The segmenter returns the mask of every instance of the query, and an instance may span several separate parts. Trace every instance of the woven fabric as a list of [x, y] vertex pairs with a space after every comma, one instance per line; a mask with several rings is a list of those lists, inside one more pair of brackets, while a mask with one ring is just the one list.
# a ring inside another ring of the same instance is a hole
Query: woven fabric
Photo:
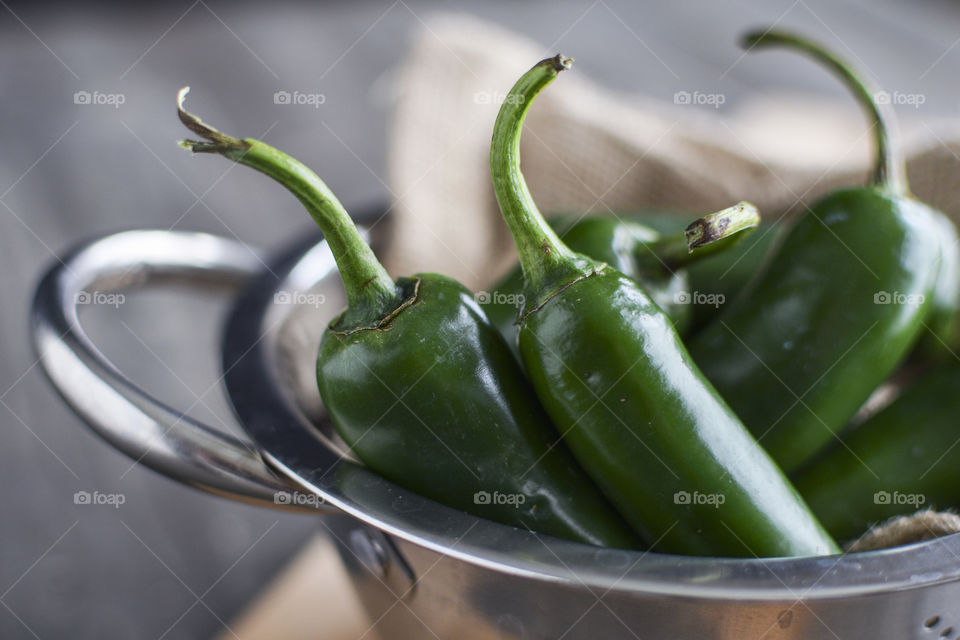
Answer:
[[[799, 212], [831, 189], [864, 182], [871, 141], [861, 115], [850, 104], [823, 105], [821, 99], [794, 97], [768, 110], [769, 98], [741, 106], [732, 117], [684, 105], [665, 104], [639, 95], [618, 94], [595, 85], [575, 67], [539, 96], [528, 116], [521, 145], [524, 173], [535, 198], [543, 212], [621, 212], [646, 208], [667, 208], [692, 218], [748, 199], [768, 218]], [[473, 17], [442, 15], [431, 19], [416, 37], [396, 76], [398, 98], [389, 137], [388, 180], [395, 197], [391, 234], [382, 257], [394, 276], [426, 271], [447, 273], [476, 290], [486, 287], [516, 260], [513, 245], [494, 200], [488, 166], [490, 135], [500, 103], [515, 80], [545, 54], [541, 45]], [[960, 133], [953, 124], [921, 124], [903, 135], [912, 189], [920, 198], [960, 219]]]
[[859, 538], [845, 547], [847, 552], [860, 552], [893, 547], [932, 539], [960, 531], [960, 516], [950, 512], [938, 512], [930, 510], [923, 510], [911, 515], [893, 518], [872, 528]]

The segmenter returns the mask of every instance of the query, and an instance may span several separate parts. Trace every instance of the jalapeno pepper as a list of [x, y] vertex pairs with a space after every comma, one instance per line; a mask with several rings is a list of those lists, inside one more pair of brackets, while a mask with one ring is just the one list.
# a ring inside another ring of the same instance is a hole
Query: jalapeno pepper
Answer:
[[690, 289], [691, 315], [686, 334], [691, 337], [706, 326], [748, 289], [775, 247], [778, 238], [783, 229], [783, 224], [775, 221], [764, 221], [755, 232], [743, 235], [744, 239], [734, 247], [711, 255], [705, 259], [691, 264], [686, 269]]
[[926, 323], [928, 330], [924, 332], [917, 350], [922, 359], [937, 361], [949, 360], [956, 357], [955, 351], [960, 343], [960, 328], [958, 324], [957, 312], [960, 307], [960, 241], [955, 224], [945, 215], [938, 215], [941, 243], [941, 259], [939, 272], [933, 295], [931, 316]]
[[881, 382], [891, 374], [917, 342], [930, 316], [941, 256], [942, 215], [909, 196], [904, 167], [894, 143], [891, 116], [874, 95], [847, 66], [831, 54], [801, 38], [776, 31], [748, 35], [744, 45], [753, 48], [782, 45], [807, 53], [839, 75], [869, 116], [877, 151], [870, 185], [833, 192], [821, 199], [796, 219], [780, 241], [777, 250], [748, 291], [688, 343], [691, 354], [704, 373], [784, 471], [792, 471], [833, 438]]
[[337, 263], [348, 299], [348, 308], [330, 323], [322, 338], [317, 361], [318, 386], [328, 415], [355, 455], [371, 469], [399, 485], [454, 508], [497, 521], [551, 535], [598, 545], [630, 548], [639, 546], [639, 541], [562, 444], [503, 339], [464, 286], [447, 277], [428, 273], [393, 281], [361, 237], [342, 205], [316, 174], [291, 157], [259, 141], [227, 137], [183, 110], [181, 91], [179, 119], [204, 141], [184, 141], [182, 145], [195, 152], [218, 153], [276, 179], [299, 199], [320, 227]]
[[[556, 218], [550, 221], [551, 226], [571, 249], [608, 264], [638, 282], [673, 321], [678, 331], [683, 333], [689, 325], [692, 313], [690, 287], [684, 268], [701, 260], [730, 249], [759, 225], [760, 217], [755, 207], [746, 201], [697, 219], [684, 229], [679, 228], [669, 234], [662, 234], [637, 222], [616, 217]], [[512, 346], [516, 345], [516, 310], [522, 306], [523, 277], [519, 265], [488, 292], [481, 292], [480, 299], [486, 312]]]
[[865, 533], [870, 526], [894, 516], [908, 514], [921, 508], [952, 509], [960, 507], [960, 483], [957, 478], [960, 467], [960, 429], [957, 391], [960, 387], [960, 366], [954, 362], [935, 367], [915, 381], [893, 402], [830, 445], [794, 475], [796, 486], [827, 529], [839, 539], [848, 540]]
[[517, 247], [524, 278], [525, 303], [519, 318], [519, 349], [534, 388], [574, 455], [621, 513], [654, 549], [674, 553], [726, 556], [771, 556], [827, 554], [838, 550], [790, 484], [697, 369], [686, 352], [669, 318], [635, 282], [610, 266], [570, 250], [543, 219], [520, 172], [519, 141], [524, 118], [536, 95], [571, 63], [571, 59], [559, 56], [538, 63], [517, 82], [502, 105], [494, 129], [490, 159], [495, 195]]
[[[691, 259], [683, 269], [687, 282], [685, 291], [689, 293], [689, 315], [683, 317], [674, 313], [675, 308], [662, 307], [674, 319], [680, 335], [691, 336], [704, 327], [744, 291], [760, 270], [764, 262], [772, 252], [786, 225], [776, 220], [763, 219], [757, 228], [734, 236], [729, 244], [721, 245], [722, 249], [705, 254], [691, 253]], [[684, 230], [686, 223], [677, 213], [657, 210], [646, 210], [625, 213], [619, 216], [630, 223], [648, 227], [661, 236], [672, 238]], [[652, 291], [656, 283], [642, 282], [643, 286]], [[576, 249], [590, 256], [590, 251]], [[498, 314], [497, 326], [502, 323]]]

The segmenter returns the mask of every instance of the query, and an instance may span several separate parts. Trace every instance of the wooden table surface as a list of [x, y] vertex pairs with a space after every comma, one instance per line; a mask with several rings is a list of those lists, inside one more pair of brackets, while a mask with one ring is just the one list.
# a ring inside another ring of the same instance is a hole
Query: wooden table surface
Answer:
[[[313, 165], [347, 204], [385, 199], [384, 163], [391, 74], [413, 29], [441, 5], [429, 2], [231, 3], [196, 0], [142, 7], [139, 3], [0, 3], [0, 205], [0, 423], [3, 427], [0, 460], [0, 638], [188, 638], [249, 635], [248, 620], [235, 623], [244, 608], [318, 529], [312, 518], [258, 509], [199, 494], [132, 463], [86, 431], [44, 381], [28, 342], [27, 309], [41, 270], [77, 240], [124, 229], [153, 227], [211, 231], [264, 248], [277, 248], [311, 225], [292, 197], [220, 159], [191, 157], [173, 143], [185, 134], [174, 116], [174, 92], [189, 83], [191, 108], [228, 132], [262, 137]], [[578, 58], [578, 70], [622, 91], [642, 91], [670, 102], [675, 91], [723, 86], [726, 112], [764, 86], [818, 92], [831, 99], [846, 100], [837, 84], [809, 63], [772, 56], [745, 68], [733, 43], [742, 28], [779, 22], [849, 46], [890, 89], [926, 95], [925, 104], [904, 117], [954, 118], [960, 105], [955, 72], [960, 61], [960, 8], [946, 0], [894, 4], [819, 0], [641, 3], [624, 0], [470, 3], [460, 0], [444, 4], [509, 26]], [[93, 337], [132, 379], [193, 416], [228, 430], [235, 429], [220, 385], [216, 337], [224, 308], [223, 299], [167, 292], [131, 295], [120, 308], [91, 308], [84, 318]], [[275, 91], [324, 94], [321, 107], [274, 104]], [[74, 504], [77, 490], [123, 495], [121, 506]], [[342, 579], [330, 579], [329, 589], [343, 591]], [[641, 64], [626, 67], [621, 61], [633, 55]], [[333, 638], [318, 627], [316, 638]]]

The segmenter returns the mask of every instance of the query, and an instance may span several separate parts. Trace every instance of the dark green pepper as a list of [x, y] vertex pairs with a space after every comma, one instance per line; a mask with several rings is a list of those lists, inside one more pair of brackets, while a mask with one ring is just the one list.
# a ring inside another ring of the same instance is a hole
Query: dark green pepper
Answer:
[[[693, 335], [718, 315], [725, 306], [736, 298], [756, 276], [765, 260], [771, 253], [785, 225], [780, 222], [767, 219], [761, 221], [758, 229], [736, 235], [730, 244], [722, 245], [722, 250], [699, 255], [694, 251], [692, 259], [684, 268], [687, 281], [685, 291], [689, 292], [690, 310], [688, 318], [679, 321], [672, 309], [663, 308], [675, 321], [675, 325], [682, 335]], [[652, 229], [657, 235], [673, 237], [685, 230], [686, 221], [676, 213], [657, 210], [647, 210], [627, 213], [619, 216], [628, 222]], [[651, 289], [651, 282], [642, 283], [647, 289]], [[596, 258], [587, 251], [576, 249], [581, 252]], [[496, 323], [502, 327], [499, 314]], [[513, 323], [515, 318], [510, 316], [509, 321]]]
[[950, 218], [943, 214], [937, 217], [940, 226], [941, 250], [941, 262], [936, 285], [933, 294], [931, 317], [927, 321], [927, 331], [924, 332], [917, 350], [922, 359], [937, 361], [952, 359], [957, 357], [955, 351], [960, 345], [960, 329], [957, 315], [960, 304], [960, 242], [956, 227]]
[[779, 241], [778, 249], [746, 291], [712, 323], [687, 343], [691, 354], [703, 372], [784, 471], [794, 471], [852, 418], [871, 393], [891, 374], [917, 342], [930, 315], [940, 262], [941, 214], [908, 196], [903, 164], [889, 138], [891, 118], [859, 79], [831, 54], [795, 36], [774, 31], [748, 35], [744, 47], [785, 45], [809, 54], [835, 71], [853, 92], [871, 119], [878, 154], [869, 186], [843, 190], [825, 196], [797, 218]]
[[777, 556], [830, 554], [838, 550], [790, 484], [695, 367], [668, 317], [635, 282], [610, 266], [569, 250], [537, 210], [520, 170], [519, 141], [524, 118], [536, 95], [572, 62], [559, 56], [538, 63], [517, 82], [502, 105], [494, 129], [491, 150], [491, 168], [496, 197], [517, 247], [524, 276], [525, 305], [520, 315], [519, 348], [534, 388], [574, 455], [621, 513], [655, 550], [674, 553], [723, 556]]
[[764, 263], [774, 249], [784, 225], [776, 221], [764, 221], [754, 233], [743, 234], [744, 240], [732, 248], [709, 256], [688, 266], [686, 271], [689, 282], [691, 305], [691, 319], [687, 331], [687, 335], [694, 335], [718, 316], [721, 312], [747, 289], [761, 270]]
[[320, 227], [339, 267], [349, 306], [323, 333], [317, 363], [319, 389], [328, 415], [352, 451], [371, 469], [403, 487], [444, 504], [481, 517], [551, 535], [597, 545], [636, 548], [640, 542], [563, 446], [504, 340], [465, 287], [448, 277], [430, 273], [392, 281], [361, 236], [341, 204], [316, 174], [291, 157], [259, 141], [227, 137], [179, 108], [181, 122], [205, 140], [182, 142], [188, 150], [221, 154], [276, 179], [299, 199]]
[[[733, 206], [697, 219], [686, 227], [669, 234], [662, 234], [635, 221], [606, 216], [571, 218], [556, 218], [550, 221], [551, 226], [571, 249], [607, 264], [636, 281], [673, 321], [678, 331], [683, 334], [690, 322], [693, 299], [684, 268], [699, 261], [731, 248], [758, 226], [760, 218], [754, 206], [745, 201]], [[523, 276], [519, 265], [489, 291], [479, 292], [478, 298], [491, 320], [497, 325], [509, 344], [515, 347], [517, 331], [516, 317], [523, 300]], [[697, 241], [691, 247], [690, 234], [697, 234]]]
[[[685, 267], [690, 304], [689, 315], [684, 325], [677, 324], [678, 331], [685, 336], [692, 336], [720, 314], [725, 305], [736, 299], [753, 280], [775, 247], [785, 225], [777, 220], [764, 219], [760, 222], [758, 227], [735, 237], [732, 243], [722, 246], [722, 250], [714, 251], [691, 260]], [[625, 214], [626, 219], [651, 227], [664, 236], [670, 236], [683, 229], [682, 219], [677, 214], [658, 211], [643, 211]]]
[[864, 534], [870, 526], [894, 516], [912, 513], [920, 508], [953, 509], [960, 507], [960, 445], [959, 405], [956, 394], [960, 386], [960, 366], [955, 361], [923, 374], [889, 405], [841, 437], [842, 441], [834, 442], [794, 475], [795, 485], [827, 529], [839, 539], [848, 540]]

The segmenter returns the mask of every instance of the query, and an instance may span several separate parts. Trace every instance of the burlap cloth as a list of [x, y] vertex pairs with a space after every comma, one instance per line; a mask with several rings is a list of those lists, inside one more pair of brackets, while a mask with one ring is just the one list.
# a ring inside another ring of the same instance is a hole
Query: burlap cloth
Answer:
[[[745, 199], [755, 203], [767, 218], [798, 210], [830, 189], [864, 181], [871, 144], [866, 126], [852, 99], [837, 101], [791, 95], [789, 100], [766, 98], [738, 107], [736, 114], [722, 116], [711, 109], [663, 103], [641, 95], [616, 94], [595, 84], [575, 66], [541, 94], [528, 117], [522, 144], [524, 174], [542, 211], [601, 212], [663, 206], [673, 210], [706, 213]], [[416, 37], [395, 78], [399, 94], [389, 140], [388, 183], [396, 199], [391, 240], [383, 257], [394, 275], [428, 271], [443, 271], [475, 289], [485, 287], [515, 260], [515, 252], [493, 197], [488, 165], [490, 135], [500, 101], [516, 79], [539, 59], [556, 53], [500, 27], [468, 16], [443, 15], [432, 18]], [[902, 125], [912, 188], [921, 198], [960, 219], [960, 124], [910, 122], [905, 112]]]
[[[522, 144], [524, 172], [542, 211], [610, 212], [650, 207], [705, 213], [747, 198], [769, 217], [788, 216], [830, 189], [864, 181], [871, 143], [859, 113], [848, 105], [825, 109], [816, 102], [792, 100], [788, 110], [779, 102], [775, 119], [764, 105], [743, 108], [739, 117], [727, 118], [637, 96], [614, 95], [577, 74], [575, 66], [540, 97], [529, 115]], [[378, 251], [394, 277], [425, 271], [444, 272], [476, 290], [488, 286], [516, 261], [515, 249], [495, 203], [488, 167], [489, 140], [500, 100], [519, 75], [548, 53], [532, 42], [475, 18], [439, 15], [424, 26], [395, 76], [398, 98], [389, 141], [389, 186], [395, 196], [388, 228], [374, 234], [379, 241]], [[925, 125], [906, 133], [911, 186], [921, 198], [960, 219], [960, 129]], [[304, 353], [316, 353], [326, 312], [304, 304], [293, 313], [283, 330], [284, 376], [306, 414], [318, 420], [323, 416], [312, 362]], [[960, 530], [960, 517], [926, 513], [876, 528], [852, 546], [860, 550], [902, 544]]]

